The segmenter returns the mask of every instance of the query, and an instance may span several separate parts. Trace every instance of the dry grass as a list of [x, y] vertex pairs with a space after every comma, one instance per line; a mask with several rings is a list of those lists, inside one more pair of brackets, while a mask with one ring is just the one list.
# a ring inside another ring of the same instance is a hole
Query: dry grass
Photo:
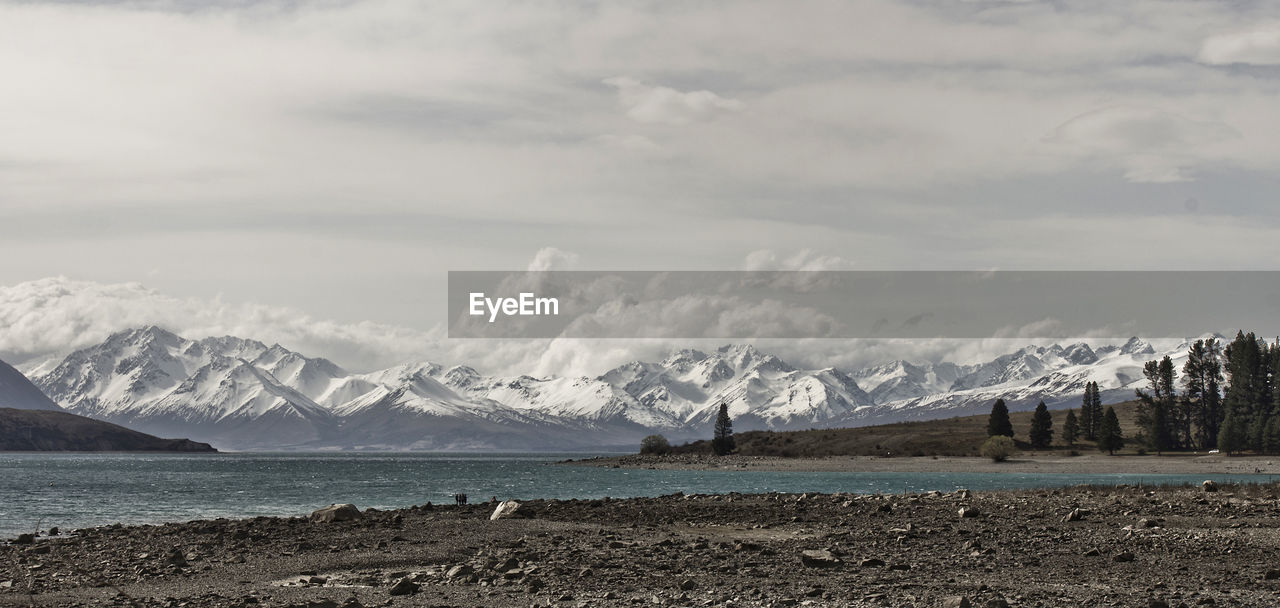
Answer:
[[[935, 420], [904, 422], [865, 427], [778, 432], [774, 431], [749, 431], [735, 434], [739, 454], [750, 456], [814, 457], [839, 455], [858, 456], [978, 456], [978, 448], [986, 440], [987, 414]], [[1072, 449], [1061, 442], [1061, 433], [1067, 410], [1053, 410], [1054, 444], [1051, 450], [1064, 451], [1073, 449], [1081, 452], [1097, 450], [1094, 442], [1078, 441]], [[1136, 401], [1114, 405], [1125, 437], [1131, 439], [1138, 431], [1136, 424]], [[1028, 450], [1027, 435], [1031, 423], [1032, 411], [1010, 413], [1015, 433], [1015, 441], [1020, 449]], [[710, 442], [704, 440], [672, 448], [675, 454], [710, 451]]]

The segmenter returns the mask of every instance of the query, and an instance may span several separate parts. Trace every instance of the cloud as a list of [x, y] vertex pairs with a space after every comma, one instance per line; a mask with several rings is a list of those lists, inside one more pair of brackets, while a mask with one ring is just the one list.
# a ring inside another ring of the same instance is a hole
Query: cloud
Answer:
[[763, 249], [750, 252], [745, 256], [741, 269], [748, 271], [769, 271], [773, 270], [788, 271], [825, 271], [850, 270], [854, 268], [854, 262], [835, 255], [827, 255], [818, 253], [811, 249], [802, 249], [788, 256], [769, 249]]
[[1263, 29], [1214, 35], [1205, 39], [1197, 56], [1199, 62], [1210, 65], [1228, 65], [1237, 64], [1267, 66], [1280, 65], [1280, 25]]
[[620, 100], [630, 118], [638, 122], [674, 125], [682, 125], [710, 120], [720, 115], [741, 110], [745, 105], [737, 99], [727, 99], [707, 90], [683, 92], [667, 87], [646, 84], [632, 78], [619, 76], [605, 79], [603, 82], [617, 88]]
[[561, 270], [572, 270], [578, 265], [579, 257], [576, 253], [564, 251], [554, 247], [544, 247], [538, 251], [528, 265], [527, 270], [531, 272]]
[[[411, 361], [432, 361], [446, 365], [467, 364], [489, 375], [594, 376], [630, 361], [658, 361], [679, 348], [715, 349], [727, 340], [684, 337], [627, 339], [448, 340], [438, 331], [424, 331], [373, 323], [344, 323], [318, 318], [299, 310], [253, 303], [231, 303], [221, 299], [175, 298], [136, 283], [106, 284], [60, 278], [48, 278], [0, 288], [0, 324], [8, 329], [0, 334], [0, 359], [32, 363], [100, 342], [115, 331], [156, 324], [189, 338], [230, 335], [278, 343], [309, 356], [324, 356], [352, 371], [367, 371]], [[1012, 328], [1006, 336], [977, 340], [943, 339], [761, 339], [732, 341], [753, 344], [800, 367], [855, 369], [896, 359], [923, 362], [973, 363], [1011, 352], [1028, 344], [1049, 344], [1040, 328]], [[611, 322], [654, 323], [655, 319], [686, 328], [689, 336], [761, 330], [762, 335], [801, 331], [815, 333], [829, 321], [817, 316], [795, 315], [794, 309], [768, 305], [743, 306], [728, 299], [685, 298], [677, 310], [643, 307], [599, 311]], [[1109, 329], [1097, 335], [1121, 335]], [[1095, 345], [1109, 340], [1090, 340]]]
[[1111, 106], [1090, 111], [1071, 118], [1052, 131], [1046, 138], [1051, 143], [1068, 148], [1083, 157], [1099, 159], [1120, 165], [1129, 181], [1141, 183], [1162, 183], [1192, 180], [1189, 169], [1215, 157], [1215, 145], [1242, 137], [1239, 131], [1222, 122], [1193, 120], [1173, 113], [1150, 107], [1136, 106]]
[[386, 366], [423, 356], [432, 341], [431, 333], [370, 322], [344, 323], [314, 317], [300, 310], [254, 303], [231, 303], [218, 299], [174, 298], [137, 283], [106, 284], [55, 277], [0, 287], [0, 344], [0, 355], [15, 362], [65, 354], [76, 349], [99, 343], [116, 331], [156, 324], [189, 338], [230, 335], [277, 343], [308, 355], [329, 357], [341, 364], [365, 369]]

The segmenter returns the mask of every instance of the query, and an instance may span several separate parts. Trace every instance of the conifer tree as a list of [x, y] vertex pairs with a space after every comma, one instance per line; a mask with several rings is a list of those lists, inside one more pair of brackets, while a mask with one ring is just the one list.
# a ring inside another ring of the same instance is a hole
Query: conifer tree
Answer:
[[1101, 426], [1104, 415], [1104, 410], [1098, 384], [1097, 382], [1092, 382], [1092, 390], [1091, 388], [1092, 399], [1094, 434], [1096, 435], [1097, 431]]
[[1148, 361], [1144, 367], [1144, 376], [1147, 378], [1150, 392], [1138, 389], [1134, 392], [1139, 400], [1137, 419], [1146, 444], [1159, 452], [1179, 447], [1179, 422], [1177, 412], [1177, 398], [1174, 387], [1175, 374], [1171, 358], [1166, 355], [1161, 361]]
[[1242, 415], [1237, 412], [1235, 407], [1229, 407], [1220, 428], [1217, 444], [1219, 449], [1229, 454], [1237, 453], [1248, 448], [1247, 428]]
[[997, 399], [993, 406], [989, 418], [987, 431], [989, 436], [1006, 436], [1011, 438], [1015, 436], [1007, 407], [1003, 399]]
[[717, 455], [726, 455], [732, 453], [736, 447], [732, 429], [732, 421], [728, 413], [727, 403], [721, 402], [717, 418], [715, 423], [712, 444], [713, 451]]
[[1075, 442], [1079, 437], [1079, 424], [1076, 416], [1073, 410], [1068, 410], [1063, 427], [1062, 438], [1068, 447], [1074, 447]]
[[[1228, 438], [1234, 442], [1230, 451], [1239, 451], [1245, 449], [1261, 449], [1261, 438], [1266, 416], [1269, 412], [1270, 396], [1267, 385], [1266, 346], [1251, 332], [1247, 334], [1239, 330], [1237, 336], [1224, 350], [1228, 383], [1223, 404], [1235, 427], [1229, 431], [1224, 428]], [[1219, 442], [1223, 435], [1220, 431]], [[1225, 450], [1227, 446], [1219, 446]]]
[[1099, 450], [1105, 450], [1110, 454], [1114, 454], [1115, 450], [1123, 448], [1124, 440], [1117, 416], [1113, 407], [1107, 407], [1104, 414], [1099, 430], [1097, 444]]
[[1040, 449], [1048, 448], [1051, 444], [1053, 432], [1052, 427], [1052, 417], [1043, 401], [1040, 401], [1033, 414], [1029, 435], [1029, 440], [1033, 448]]
[[1081, 411], [1078, 424], [1085, 439], [1092, 440], [1096, 439], [1096, 431], [1094, 423], [1092, 397], [1093, 382], [1088, 382], [1086, 385], [1081, 407]]
[[1210, 449], [1216, 447], [1223, 414], [1220, 386], [1223, 379], [1220, 359], [1221, 349], [1216, 339], [1211, 339], [1198, 340], [1189, 347], [1187, 360], [1182, 369], [1184, 390], [1182, 401], [1188, 422], [1194, 426], [1194, 435], [1187, 447]]

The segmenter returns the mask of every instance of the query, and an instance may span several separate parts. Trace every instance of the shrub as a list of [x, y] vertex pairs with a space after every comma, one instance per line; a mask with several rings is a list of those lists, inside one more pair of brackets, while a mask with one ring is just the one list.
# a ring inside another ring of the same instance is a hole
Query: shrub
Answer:
[[1001, 462], [1006, 460], [1017, 451], [1015, 444], [1011, 438], [1003, 435], [990, 436], [982, 445], [980, 449], [980, 454], [984, 457], [991, 458], [993, 462]]
[[669, 453], [671, 449], [669, 442], [663, 435], [657, 434], [647, 436], [641, 440], [640, 454], [652, 454], [661, 455]]

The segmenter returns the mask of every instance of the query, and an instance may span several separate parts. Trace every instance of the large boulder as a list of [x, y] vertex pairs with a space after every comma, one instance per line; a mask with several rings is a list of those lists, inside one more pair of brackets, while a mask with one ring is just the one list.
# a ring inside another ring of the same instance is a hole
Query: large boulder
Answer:
[[507, 518], [524, 518], [532, 516], [531, 510], [527, 507], [516, 501], [512, 500], [508, 500], [499, 504], [491, 515], [490, 520], [497, 520]]
[[347, 503], [342, 504], [334, 504], [314, 511], [310, 517], [310, 521], [318, 523], [326, 523], [348, 521], [363, 519], [363, 515], [355, 505]]
[[829, 568], [838, 567], [842, 561], [829, 550], [804, 550], [801, 555], [801, 561], [804, 566], [815, 568]]

